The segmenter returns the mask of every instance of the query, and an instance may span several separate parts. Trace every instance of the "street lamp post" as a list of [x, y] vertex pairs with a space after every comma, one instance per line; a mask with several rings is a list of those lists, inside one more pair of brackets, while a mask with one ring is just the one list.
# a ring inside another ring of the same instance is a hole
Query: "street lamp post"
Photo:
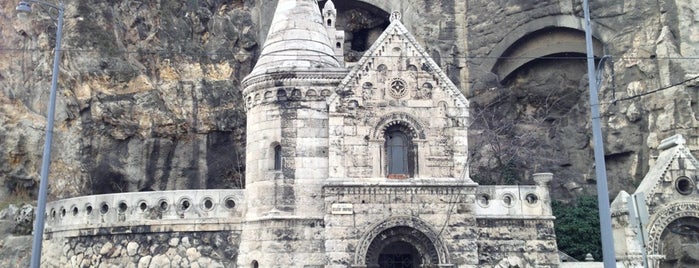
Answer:
[[589, 90], [591, 111], [591, 117], [594, 147], [595, 170], [596, 178], [600, 225], [604, 268], [612, 268], [616, 267], [616, 261], [612, 229], [607, 177], [604, 156], [603, 137], [602, 137], [600, 117], [600, 105], [598, 95], [598, 83], [595, 74], [594, 56], [591, 33], [592, 33], [588, 0], [583, 0], [583, 9], [585, 20], [586, 53], [587, 55]]
[[41, 261], [41, 255], [45, 216], [48, 185], [48, 180], [51, 152], [52, 137], [54, 124], [56, 95], [57, 93], [57, 83], [59, 71], [60, 51], [61, 45], [62, 33], [64, 10], [64, 6], [62, 2], [57, 5], [35, 0], [19, 1], [16, 11], [21, 14], [31, 13], [31, 4], [35, 3], [42, 6], [58, 10], [56, 36], [50, 95], [48, 106], [47, 122], [40, 178], [40, 184], [37, 203], [36, 216], [34, 223], [33, 233], [32, 251], [30, 267], [35, 268], [39, 268]]

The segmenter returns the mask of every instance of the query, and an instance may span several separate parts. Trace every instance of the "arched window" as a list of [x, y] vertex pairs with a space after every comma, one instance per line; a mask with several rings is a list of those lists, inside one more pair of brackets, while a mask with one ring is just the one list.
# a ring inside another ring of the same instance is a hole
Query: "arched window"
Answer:
[[253, 260], [251, 264], [251, 267], [254, 268], [258, 268], [259, 266], [258, 262], [255, 260]]
[[414, 157], [413, 146], [411, 138], [407, 131], [405, 131], [404, 127], [398, 125], [388, 128], [385, 132], [385, 137], [386, 143], [385, 143], [387, 170], [388, 177], [393, 178], [403, 178], [412, 177], [414, 173]]
[[273, 169], [276, 170], [281, 170], [282, 162], [282, 158], [281, 145], [276, 145], [274, 148], [274, 164]]

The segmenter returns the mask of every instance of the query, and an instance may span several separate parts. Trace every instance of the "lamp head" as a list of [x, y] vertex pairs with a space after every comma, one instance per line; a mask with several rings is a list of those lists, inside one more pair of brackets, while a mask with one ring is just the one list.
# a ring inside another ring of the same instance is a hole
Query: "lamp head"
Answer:
[[32, 12], [31, 5], [30, 3], [24, 1], [20, 1], [17, 6], [16, 9], [16, 11], [18, 12], [18, 16], [20, 14], [28, 14]]

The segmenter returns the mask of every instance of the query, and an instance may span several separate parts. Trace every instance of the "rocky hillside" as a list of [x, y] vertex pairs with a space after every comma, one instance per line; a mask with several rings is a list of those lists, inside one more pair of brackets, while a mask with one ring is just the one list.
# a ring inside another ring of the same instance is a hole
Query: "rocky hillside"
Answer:
[[[241, 97], [239, 80], [251, 70], [258, 48], [257, 26], [253, 22], [249, 4], [238, 1], [171, 1], [67, 1], [56, 122], [51, 171], [51, 195], [56, 198], [79, 195], [130, 191], [199, 188], [220, 188], [241, 187], [244, 171], [245, 114]], [[43, 141], [46, 109], [56, 28], [49, 12], [34, 6], [35, 12], [27, 21], [16, 21], [14, 14], [15, 0], [2, 1], [2, 50], [0, 56], [0, 172], [4, 192], [27, 188], [32, 190], [38, 178]]]
[[[245, 116], [239, 81], [252, 69], [276, 1], [230, 0], [206, 0], [110, 1], [75, 0], [67, 1], [51, 172], [51, 199], [90, 194], [150, 190], [242, 187], [244, 170]], [[494, 57], [527, 58], [527, 48], [569, 38], [579, 44], [581, 31], [531, 25], [583, 16], [578, 1], [473, 0], [469, 1], [336, 1], [342, 15], [337, 22], [348, 30], [348, 60], [356, 60], [386, 24], [389, 7], [402, 10], [404, 21], [471, 100], [472, 120], [470, 146], [473, 153], [471, 175], [480, 183], [525, 183], [532, 172], [555, 172], [554, 196], [568, 198], [595, 190], [585, 59], [575, 48], [529, 61], [509, 72], [502, 72], [510, 63], [488, 61]], [[699, 136], [699, 79], [656, 93], [612, 104], [613, 97], [625, 98], [678, 83], [699, 74], [696, 57], [699, 45], [699, 7], [691, 1], [595, 1], [592, 10], [599, 29], [596, 36], [604, 53], [614, 56], [605, 66], [601, 93], [607, 162], [612, 192], [634, 188], [648, 169], [659, 141], [672, 134], [683, 133], [697, 152]], [[0, 185], [0, 200], [15, 191], [34, 192], [38, 181], [55, 38], [54, 12], [34, 6], [35, 12], [24, 22], [15, 18], [15, 0], [0, 0]], [[516, 40], [517, 31], [531, 26], [536, 29]]]

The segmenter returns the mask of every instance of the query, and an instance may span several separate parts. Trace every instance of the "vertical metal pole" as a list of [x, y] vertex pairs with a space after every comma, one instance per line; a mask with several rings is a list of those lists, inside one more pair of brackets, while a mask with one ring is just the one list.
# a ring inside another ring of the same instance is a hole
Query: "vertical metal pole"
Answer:
[[47, 194], [48, 188], [48, 179], [50, 163], [52, 138], [54, 122], [56, 96], [57, 92], [57, 83], [59, 71], [60, 52], [62, 35], [64, 8], [61, 2], [58, 8], [58, 14], [56, 36], [56, 41], [54, 53], [53, 71], [48, 108], [46, 132], [42, 161], [40, 184], [36, 212], [36, 217], [34, 223], [34, 232], [32, 246], [32, 252], [30, 266], [32, 268], [39, 268], [41, 259], [41, 253], [43, 236]]
[[616, 263], [615, 254], [611, 224], [611, 218], [606, 169], [604, 158], [604, 151], [600, 120], [600, 107], [598, 96], [598, 85], [595, 78], [595, 73], [594, 56], [591, 31], [590, 15], [588, 3], [588, 0], [584, 0], [583, 6], [585, 19], [585, 30], [588, 73], [590, 92], [591, 117], [594, 146], [595, 169], [596, 175], [598, 202], [601, 233], [601, 237], [604, 265], [605, 268], [612, 268], [616, 267]]

